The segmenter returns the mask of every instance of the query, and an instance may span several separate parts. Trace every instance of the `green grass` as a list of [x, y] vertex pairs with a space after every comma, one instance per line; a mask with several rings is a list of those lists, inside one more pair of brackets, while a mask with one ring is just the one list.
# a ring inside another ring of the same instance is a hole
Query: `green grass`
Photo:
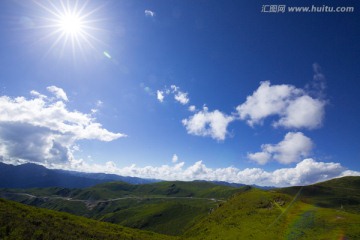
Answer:
[[289, 194], [294, 196], [299, 192], [299, 199], [303, 202], [326, 208], [331, 208], [352, 213], [360, 214], [360, 177], [345, 177], [341, 178], [335, 179], [332, 180], [307, 186], [301, 187], [293, 187], [278, 189], [276, 191]]
[[[100, 184], [90, 188], [80, 189], [52, 188], [40, 188], [21, 190], [6, 190], [0, 191], [0, 195], [7, 197], [9, 199], [30, 205], [65, 212], [98, 220], [116, 223], [125, 226], [147, 230], [172, 235], [180, 235], [190, 228], [196, 222], [200, 219], [208, 215], [209, 211], [217, 206], [217, 202], [213, 199], [219, 199], [224, 200], [238, 192], [246, 191], [246, 187], [242, 188], [238, 188], [223, 186], [201, 181], [187, 182], [174, 181], [172, 182], [161, 182], [152, 184], [134, 185], [120, 182], [116, 182]], [[20, 194], [12, 194], [19, 192], [27, 193], [39, 197], [35, 198], [27, 197]], [[71, 198], [77, 201], [70, 201], [65, 199], [61, 199], [61, 197]], [[102, 201], [109, 199], [124, 198], [114, 201]], [[126, 197], [132, 197], [127, 200]]]
[[[24, 203], [77, 214], [106, 222], [116, 223], [125, 226], [165, 234], [171, 239], [209, 240], [257, 239], [311, 240], [316, 239], [360, 239], [360, 190], [360, 177], [346, 177], [304, 187], [293, 187], [266, 191], [249, 187], [237, 188], [226, 187], [204, 182], [165, 182], [143, 185], [133, 185], [121, 183], [115, 183], [101, 184], [91, 188], [83, 189], [68, 189], [54, 188], [29, 190], [29, 194], [48, 194], [49, 198], [33, 198], [10, 193], [20, 190], [1, 190], [0, 194]], [[100, 226], [111, 226], [108, 234], [120, 234], [114, 230], [116, 226], [109, 224], [94, 221], [83, 227], [83, 234], [95, 234], [93, 239], [111, 239], [114, 235], [103, 238], [104, 233]], [[147, 239], [149, 232], [119, 227], [127, 234], [135, 239]], [[60, 225], [68, 226], [75, 216], [55, 213]], [[31, 218], [26, 218], [25, 225], [30, 224], [30, 229], [36, 231], [39, 224], [32, 222]], [[70, 197], [76, 199], [86, 198], [86, 201], [69, 201], [57, 198], [61, 196]], [[113, 201], [98, 201], [98, 199], [105, 199], [130, 196], [134, 198], [126, 198]], [[7, 233], [9, 228], [0, 227], [1, 234]], [[162, 235], [154, 235], [154, 239], [167, 239]], [[50, 220], [50, 228], [54, 227], [50, 219], [45, 219], [40, 226]], [[90, 233], [85, 232], [90, 224], [94, 224], [94, 229], [89, 229]], [[19, 234], [28, 234], [25, 227], [21, 230]], [[18, 219], [12, 224], [19, 223], [23, 223]], [[94, 235], [86, 235], [85, 239], [90, 238]], [[10, 209], [6, 218], [10, 218]], [[68, 216], [61, 222], [62, 216]], [[80, 220], [81, 223], [92, 220]], [[213, 201], [216, 199], [225, 199], [221, 201]], [[178, 238], [170, 238], [170, 234]], [[19, 216], [20, 212], [14, 215]], [[78, 220], [74, 220], [77, 225]]]
[[125, 240], [136, 239], [150, 240], [167, 239], [176, 239], [171, 237], [150, 232], [127, 228], [112, 224], [97, 221], [64, 213], [32, 207], [17, 203], [1, 199], [0, 200], [0, 239], [9, 240], [16, 239], [75, 239], [121, 239]]
[[296, 240], [315, 239], [360, 239], [360, 215], [348, 213], [343, 211], [318, 207], [295, 200], [289, 195], [271, 191], [266, 192], [255, 189], [244, 193], [239, 194], [221, 206], [208, 217], [203, 219], [192, 228], [185, 233], [184, 239], [202, 239], [206, 240], [215, 239], [278, 239]]

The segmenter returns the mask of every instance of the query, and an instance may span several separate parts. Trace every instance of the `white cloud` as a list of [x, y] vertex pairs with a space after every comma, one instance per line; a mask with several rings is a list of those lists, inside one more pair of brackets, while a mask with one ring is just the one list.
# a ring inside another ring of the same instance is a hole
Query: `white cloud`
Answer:
[[304, 128], [313, 129], [321, 126], [324, 114], [325, 113], [324, 108], [326, 104], [325, 100], [313, 98], [306, 93], [303, 89], [298, 89], [291, 85], [275, 85], [271, 86], [269, 81], [261, 82], [261, 83], [258, 89], [251, 95], [247, 97], [246, 102], [236, 107], [241, 120], [246, 120], [249, 125], [252, 126], [256, 124], [262, 124], [264, 119], [270, 116], [278, 116], [279, 120], [274, 122], [273, 126], [279, 127], [279, 126], [287, 128]]
[[171, 91], [172, 89], [173, 93], [176, 93], [179, 89], [179, 87], [175, 85], [171, 85]]
[[194, 105], [190, 105], [192, 106], [189, 106], [188, 110], [191, 112], [195, 112], [196, 111], [196, 107]]
[[360, 176], [360, 172], [348, 170], [338, 163], [332, 163], [318, 162], [311, 158], [300, 161], [294, 168], [283, 168], [270, 172], [260, 168], [248, 168], [241, 170], [235, 167], [217, 168], [209, 168], [201, 161], [195, 162], [192, 166], [184, 167], [186, 163], [182, 162], [172, 165], [164, 165], [157, 167], [152, 166], [138, 167], [134, 164], [123, 168], [118, 168], [113, 164], [100, 165], [96, 164], [89, 165], [82, 160], [71, 166], [73, 170], [79, 170], [93, 172], [105, 172], [117, 174], [125, 176], [130, 176], [146, 178], [152, 178], [166, 180], [178, 180], [189, 181], [196, 180], [219, 181], [248, 184], [255, 184], [265, 186], [278, 186], [280, 187], [294, 185], [305, 185], [327, 180], [332, 178], [353, 175]]
[[150, 17], [155, 17], [156, 14], [154, 14], [156, 13], [150, 10], [145, 10], [145, 16]]
[[[174, 99], [183, 105], [186, 105], [190, 100], [188, 96], [188, 93], [180, 91], [180, 87], [179, 87], [175, 85], [171, 85], [170, 88], [170, 89], [166, 89], [163, 91], [162, 92], [163, 94], [165, 90], [166, 95], [167, 94], [173, 93], [174, 95]], [[169, 90], [171, 89], [171, 91]]]
[[223, 113], [218, 110], [216, 110], [209, 112], [205, 106], [202, 111], [200, 111], [187, 119], [183, 119], [182, 122], [186, 128], [188, 133], [199, 136], [209, 136], [217, 140], [225, 140], [227, 132], [227, 128], [228, 124], [234, 120], [234, 118]]
[[91, 113], [94, 114], [96, 114], [103, 105], [104, 104], [101, 100], [97, 100], [95, 104], [96, 107], [92, 109], [91, 108]]
[[65, 101], [68, 101], [68, 98], [64, 90], [61, 88], [54, 86], [50, 86], [46, 88], [48, 89], [47, 90], [52, 93], [57, 97], [55, 98], [61, 99]]
[[304, 95], [290, 102], [289, 103], [283, 114], [285, 114], [278, 121], [273, 124], [275, 127], [280, 126], [287, 128], [300, 128], [305, 127], [309, 129], [319, 128], [322, 124], [322, 121], [325, 114], [325, 110], [324, 109], [326, 102], [322, 100], [316, 99], [311, 98], [310, 96]]
[[175, 153], [172, 158], [172, 162], [174, 163], [178, 162], [178, 157]]
[[309, 156], [313, 147], [313, 143], [310, 138], [306, 137], [303, 133], [299, 132], [290, 132], [285, 135], [284, 140], [276, 144], [263, 144], [261, 147], [262, 151], [255, 153], [249, 153], [248, 158], [260, 164], [264, 164], [271, 160], [279, 161], [279, 163], [286, 164], [297, 162], [304, 158]]
[[271, 154], [270, 153], [266, 151], [262, 151], [262, 152], [251, 153], [247, 153], [249, 154], [247, 155], [249, 159], [254, 161], [258, 163], [259, 164], [263, 165], [267, 163], [271, 158]]
[[176, 101], [180, 102], [181, 104], [186, 105], [190, 100], [187, 95], [189, 94], [184, 92], [178, 91], [175, 95], [174, 97]]
[[[26, 161], [43, 162], [48, 164], [61, 162], [74, 161], [73, 152], [76, 151], [75, 145], [78, 140], [87, 139], [91, 139], [103, 141], [111, 141], [124, 136], [124, 134], [111, 132], [105, 129], [89, 114], [68, 110], [64, 101], [54, 101], [53, 99], [37, 93], [36, 91], [32, 91], [34, 98], [30, 99], [23, 97], [12, 98], [5, 96], [0, 96], [0, 155], [5, 159], [18, 159]], [[67, 101], [66, 94], [62, 89], [52, 86], [50, 91], [59, 94], [61, 100]]]
[[163, 102], [164, 100], [164, 92], [159, 90], [157, 90], [157, 100], [158, 98], [159, 102]]

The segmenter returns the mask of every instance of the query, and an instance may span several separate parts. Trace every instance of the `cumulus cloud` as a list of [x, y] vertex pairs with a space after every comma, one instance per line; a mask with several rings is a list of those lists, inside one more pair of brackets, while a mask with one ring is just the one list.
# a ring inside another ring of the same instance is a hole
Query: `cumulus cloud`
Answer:
[[274, 127], [282, 126], [286, 128], [297, 128], [295, 129], [304, 128], [313, 129], [321, 126], [322, 124], [323, 117], [325, 113], [324, 109], [326, 102], [322, 100], [312, 98], [306, 95], [297, 98], [289, 102], [286, 109], [283, 110], [283, 115], [278, 121], [273, 124]]
[[47, 87], [47, 90], [52, 93], [56, 96], [56, 98], [66, 101], [68, 101], [68, 99], [67, 95], [64, 90], [55, 86], [51, 86]]
[[145, 16], [150, 17], [155, 17], [155, 15], [156, 15], [154, 11], [149, 10], [145, 10]]
[[236, 108], [241, 120], [246, 120], [249, 125], [252, 126], [263, 123], [264, 119], [270, 116], [277, 116], [279, 117], [278, 121], [273, 122], [273, 126], [278, 127], [293, 128], [297, 129], [302, 128], [312, 129], [320, 127], [325, 113], [324, 108], [326, 104], [326, 101], [320, 98], [314, 98], [307, 94], [307, 92], [302, 89], [297, 88], [291, 85], [271, 85], [269, 81], [261, 82], [259, 87], [252, 95], [248, 96], [245, 102]]
[[261, 147], [262, 151], [255, 153], [249, 153], [248, 158], [260, 164], [266, 164], [268, 161], [273, 160], [283, 164], [287, 164], [300, 161], [302, 159], [309, 156], [314, 145], [310, 138], [306, 137], [303, 133], [299, 132], [290, 132], [285, 135], [283, 140], [277, 144], [263, 144]]
[[328, 163], [315, 161], [314, 159], [309, 158], [301, 161], [294, 168], [282, 168], [271, 172], [260, 168], [247, 168], [242, 170], [234, 167], [218, 168], [209, 168], [202, 161], [198, 161], [191, 165], [185, 168], [185, 163], [181, 162], [174, 165], [163, 165], [158, 167], [152, 166], [138, 167], [134, 164], [123, 168], [117, 168], [115, 164], [111, 163], [104, 165], [89, 165], [84, 162], [78, 164], [73, 166], [92, 172], [100, 171], [117, 174], [125, 176], [130, 176], [148, 178], [153, 178], [165, 180], [178, 180], [189, 181], [196, 180], [219, 181], [248, 184], [255, 184], [263, 186], [276, 186], [280, 187], [296, 185], [306, 185], [338, 177], [353, 175], [360, 176], [360, 172], [348, 170], [339, 163], [328, 162]]
[[218, 110], [216, 110], [209, 112], [207, 107], [204, 107], [203, 110], [198, 112], [192, 116], [187, 119], [183, 119], [182, 122], [186, 129], [189, 134], [200, 136], [209, 136], [217, 140], [225, 140], [227, 133], [227, 128], [230, 122], [234, 121], [234, 117], [226, 115]]
[[85, 139], [90, 140], [111, 141], [121, 137], [125, 137], [124, 134], [111, 132], [105, 129], [89, 114], [68, 110], [64, 101], [68, 101], [66, 94], [61, 88], [52, 86], [47, 89], [56, 95], [58, 100], [39, 94], [35, 91], [30, 92], [35, 98], [27, 99], [24, 97], [17, 97], [13, 98], [6, 96], [0, 96], [0, 154], [4, 159], [11, 160], [21, 160], [35, 162], [40, 162], [48, 164], [68, 162], [74, 160], [73, 153], [76, 149], [76, 141]]

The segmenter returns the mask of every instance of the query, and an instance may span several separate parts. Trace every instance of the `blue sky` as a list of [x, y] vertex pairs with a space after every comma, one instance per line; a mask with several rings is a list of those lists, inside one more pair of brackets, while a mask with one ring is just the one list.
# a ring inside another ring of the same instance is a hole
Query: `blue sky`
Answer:
[[355, 1], [291, 1], [285, 6], [309, 6], [354, 7], [353, 13], [261, 13], [262, 6], [284, 4], [277, 1], [132, 1], [1, 1], [0, 16], [0, 62], [0, 160], [9, 163], [35, 162], [49, 167], [97, 172], [108, 172], [132, 176], [184, 180], [202, 179], [281, 186], [311, 183], [339, 176], [360, 174], [360, 128], [358, 122], [360, 115], [359, 101], [360, 55], [360, 5]]

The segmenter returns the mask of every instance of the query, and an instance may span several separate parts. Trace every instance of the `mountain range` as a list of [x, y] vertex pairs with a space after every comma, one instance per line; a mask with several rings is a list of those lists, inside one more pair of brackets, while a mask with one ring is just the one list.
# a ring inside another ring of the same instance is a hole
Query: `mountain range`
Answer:
[[142, 184], [156, 182], [160, 180], [138, 178], [136, 177], [129, 177], [112, 174], [98, 173], [88, 173], [53, 169], [49, 169], [43, 166], [31, 163], [28, 163], [20, 165], [13, 165], [2, 163], [0, 161], [0, 188], [22, 188], [45, 187], [55, 187], [78, 188], [88, 187], [105, 182], [120, 181], [135, 184]]
[[[22, 169], [27, 169], [26, 173], [38, 174], [34, 178], [39, 180], [30, 182], [38, 187], [16, 188], [0, 188], [0, 239], [145, 239], [202, 240], [222, 239], [226, 240], [247, 239], [281, 239], [294, 240], [317, 239], [360, 239], [360, 177], [344, 177], [311, 185], [282, 188], [260, 189], [253, 186], [238, 185], [222, 182], [195, 181], [191, 182], [150, 180], [145, 183], [128, 183], [121, 181], [109, 181], [85, 187], [67, 187], [61, 186], [39, 187], [43, 179], [55, 179], [48, 176], [58, 175], [95, 181], [112, 180], [111, 175], [78, 173], [59, 170], [52, 170], [32, 165], [6, 167], [1, 169], [12, 169], [14, 174], [20, 174]], [[30, 174], [24, 175], [18, 179], [30, 179]], [[52, 181], [53, 184], [64, 183], [60, 181]], [[1, 179], [5, 176], [0, 172]]]

